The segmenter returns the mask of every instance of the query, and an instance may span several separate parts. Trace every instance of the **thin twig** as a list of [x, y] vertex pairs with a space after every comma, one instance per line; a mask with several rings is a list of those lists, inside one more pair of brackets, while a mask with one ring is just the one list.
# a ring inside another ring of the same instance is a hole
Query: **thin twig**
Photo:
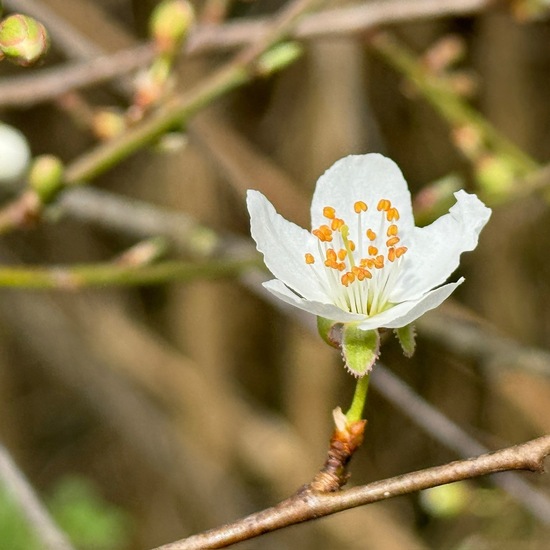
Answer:
[[432, 72], [418, 60], [411, 51], [394, 36], [384, 32], [371, 37], [369, 44], [388, 64], [401, 73], [419, 90], [423, 98], [431, 104], [449, 124], [455, 130], [465, 126], [475, 131], [483, 145], [482, 150], [501, 156], [507, 160], [516, 178], [523, 178], [539, 168], [536, 162], [497, 130], [488, 120], [466, 102], [451, 88], [446, 80]]
[[544, 471], [544, 460], [550, 453], [550, 434], [529, 442], [465, 460], [406, 474], [381, 481], [335, 493], [320, 493], [307, 490], [300, 491], [292, 497], [273, 507], [251, 515], [235, 522], [186, 539], [158, 547], [156, 550], [197, 550], [207, 548], [222, 548], [282, 528], [333, 514], [341, 511], [445, 484], [510, 470]]
[[[467, 457], [482, 453], [488, 453], [489, 449], [482, 445], [459, 426], [426, 401], [389, 370], [378, 363], [371, 381], [374, 388], [412, 421], [432, 437], [447, 448], [453, 450], [461, 457]], [[544, 524], [550, 525], [550, 498], [545, 494], [535, 489], [525, 480], [511, 473], [505, 473], [493, 479], [493, 483], [503, 489], [516, 500], [520, 503]]]
[[30, 526], [46, 549], [51, 550], [74, 550], [66, 535], [59, 529], [41, 502], [24, 475], [13, 461], [7, 449], [0, 442], [0, 478], [21, 511], [25, 516]]
[[[0, 106], [22, 107], [49, 100], [69, 91], [100, 83], [149, 64], [154, 54], [152, 45], [142, 45], [109, 55], [101, 55], [101, 49], [77, 33], [57, 23], [58, 16], [47, 7], [30, 0], [9, 0], [5, 3], [13, 9], [25, 10], [30, 14], [43, 19], [62, 51], [71, 59], [86, 59], [81, 62], [38, 71], [30, 75], [6, 78], [0, 86]], [[304, 16], [289, 33], [292, 38], [311, 39], [329, 35], [346, 35], [362, 32], [381, 25], [435, 17], [444, 17], [474, 14], [487, 8], [495, 2], [487, 0], [418, 0], [406, 2], [399, 0], [390, 0], [385, 2], [369, 2], [350, 7], [328, 10]], [[269, 26], [269, 18], [214, 25], [198, 26], [191, 34], [184, 47], [186, 55], [195, 55], [243, 46], [264, 38]], [[48, 23], [55, 20], [53, 26]]]
[[128, 48], [112, 54], [96, 56], [89, 60], [74, 62], [11, 78], [5, 78], [0, 86], [0, 106], [21, 107], [26, 107], [56, 98], [69, 91], [76, 90], [117, 78], [138, 69], [151, 62], [154, 55], [154, 50], [148, 43], [136, 47]]
[[[355, 33], [359, 33], [377, 26], [433, 18], [471, 15], [482, 11], [495, 4], [495, 0], [387, 0], [385, 1], [365, 2], [349, 7], [326, 10], [304, 17], [296, 26], [290, 36], [297, 39], [309, 39], [327, 36], [348, 36]], [[238, 47], [260, 39], [265, 34], [269, 19], [258, 19], [227, 23], [223, 25], [198, 28], [190, 37], [186, 45], [186, 53], [196, 54]]]
[[0, 287], [44, 290], [49, 289], [74, 290], [89, 287], [126, 286], [159, 284], [170, 281], [190, 281], [198, 278], [202, 280], [223, 278], [237, 275], [248, 269], [257, 268], [260, 264], [260, 260], [257, 256], [251, 259], [233, 260], [214, 260], [198, 262], [174, 261], [166, 261], [151, 265], [135, 266], [113, 263], [106, 263], [83, 265], [36, 267], [0, 267]]

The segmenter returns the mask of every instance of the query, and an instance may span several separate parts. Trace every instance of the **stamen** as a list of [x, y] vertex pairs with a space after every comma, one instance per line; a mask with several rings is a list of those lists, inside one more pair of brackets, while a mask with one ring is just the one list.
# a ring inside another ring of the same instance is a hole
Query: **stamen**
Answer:
[[377, 210], [380, 211], [385, 211], [387, 212], [391, 207], [391, 202], [387, 199], [380, 199], [380, 200], [377, 206]]
[[332, 230], [336, 231], [340, 229], [345, 223], [343, 219], [338, 218], [334, 218], [332, 221], [331, 226]]
[[386, 246], [391, 247], [398, 243], [400, 240], [400, 238], [398, 237], [392, 237], [386, 241]]
[[312, 234], [316, 236], [322, 242], [331, 242], [332, 240], [332, 230], [326, 225], [322, 225], [317, 229], [312, 231]]
[[397, 247], [395, 253], [396, 253], [396, 257], [399, 258], [404, 254], [405, 254], [408, 249], [407, 247], [403, 246], [401, 247]]
[[342, 274], [341, 280], [342, 284], [347, 287], [349, 284], [353, 283], [355, 279], [355, 275], [351, 272], [348, 272], [343, 275]]
[[389, 208], [387, 211], [386, 215], [387, 219], [388, 222], [395, 221], [399, 220], [400, 216], [398, 210], [395, 208]]
[[383, 255], [379, 255], [375, 258], [374, 263], [374, 267], [378, 269], [382, 269], [384, 266], [384, 257]]
[[323, 216], [327, 218], [327, 219], [331, 219], [331, 220], [335, 218], [335, 210], [334, 208], [329, 206], [325, 206], [323, 209]]
[[[380, 199], [376, 207], [380, 214], [376, 232], [363, 226], [365, 218], [361, 214], [369, 209], [367, 203], [360, 200], [353, 203], [354, 211], [358, 216], [350, 228], [342, 218], [336, 217], [336, 209], [330, 206], [325, 206], [322, 211], [327, 222], [311, 232], [318, 238], [319, 255], [305, 254], [305, 263], [310, 265], [316, 263], [316, 258], [323, 262], [326, 269], [323, 273], [324, 284], [334, 296], [334, 303], [348, 311], [373, 315], [387, 307], [390, 294], [399, 275], [399, 262], [396, 261], [407, 252], [407, 246], [400, 246], [399, 228], [396, 222], [401, 218], [398, 209], [394, 207], [389, 199]], [[395, 266], [386, 262], [395, 262]], [[322, 275], [314, 270], [317, 276]]]

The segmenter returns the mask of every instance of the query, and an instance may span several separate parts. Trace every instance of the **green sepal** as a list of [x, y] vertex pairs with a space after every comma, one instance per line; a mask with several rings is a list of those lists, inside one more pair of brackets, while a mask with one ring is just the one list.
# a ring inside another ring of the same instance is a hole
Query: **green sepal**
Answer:
[[342, 329], [342, 324], [326, 318], [319, 316], [317, 318], [317, 323], [318, 331], [323, 340], [329, 345], [334, 348], [338, 349], [340, 348], [342, 336], [341, 337]]
[[377, 330], [362, 330], [353, 324], [344, 324], [342, 330], [341, 348], [344, 361], [346, 367], [351, 374], [357, 377], [362, 377], [370, 372], [379, 355], [380, 347], [380, 337]]
[[409, 358], [414, 354], [416, 344], [415, 339], [416, 332], [413, 324], [411, 324], [395, 329], [394, 331], [398, 339], [403, 351], [404, 355]]

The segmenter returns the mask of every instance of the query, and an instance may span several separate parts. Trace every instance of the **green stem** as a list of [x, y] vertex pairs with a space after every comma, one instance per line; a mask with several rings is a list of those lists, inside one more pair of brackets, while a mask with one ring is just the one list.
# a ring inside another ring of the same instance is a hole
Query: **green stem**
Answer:
[[422, 95], [453, 127], [468, 126], [474, 128], [481, 138], [488, 150], [494, 154], [506, 158], [513, 168], [516, 177], [522, 177], [531, 173], [538, 168], [538, 164], [529, 156], [505, 137], [491, 124], [453, 90], [445, 79], [433, 73], [423, 64], [415, 59], [415, 56], [392, 35], [385, 33], [374, 36], [370, 42], [374, 50], [387, 62], [407, 78], [414, 83]]
[[361, 420], [366, 401], [367, 394], [369, 383], [370, 375], [368, 374], [359, 378], [358, 378], [352, 402], [350, 407], [346, 414], [346, 417], [349, 424], [357, 422]]
[[209, 280], [237, 276], [246, 271], [260, 266], [259, 258], [242, 260], [217, 260], [197, 262], [173, 261], [167, 261], [151, 265], [137, 266], [122, 265], [114, 263], [102, 264], [79, 265], [67, 267], [10, 267], [0, 268], [0, 288], [47, 289], [58, 289], [71, 290], [84, 287], [130, 286], [159, 284], [172, 281], [187, 282], [198, 279]]

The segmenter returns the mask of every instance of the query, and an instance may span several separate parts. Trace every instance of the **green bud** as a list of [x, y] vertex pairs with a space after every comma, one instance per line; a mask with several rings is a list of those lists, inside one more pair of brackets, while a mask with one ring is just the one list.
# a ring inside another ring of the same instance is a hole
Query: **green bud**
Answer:
[[4, 19], [0, 24], [0, 50], [7, 59], [22, 66], [28, 66], [32, 64], [45, 54], [49, 46], [49, 40], [47, 32], [44, 26], [39, 22], [31, 17], [19, 14], [15, 14]]
[[425, 490], [420, 493], [420, 501], [423, 508], [433, 516], [443, 518], [453, 518], [465, 512], [472, 505], [472, 489], [464, 482], [457, 482], [446, 485], [435, 487]]
[[475, 165], [478, 182], [484, 192], [495, 200], [502, 198], [506, 198], [513, 189], [514, 180], [518, 175], [516, 173], [512, 164], [508, 159], [502, 156], [492, 155], [486, 155], [480, 159]]
[[195, 20], [195, 15], [192, 4], [185, 0], [165, 0], [154, 8], [150, 21], [150, 34], [155, 42], [158, 53], [172, 56], [177, 53]]
[[395, 329], [395, 333], [398, 339], [403, 351], [404, 355], [409, 358], [414, 354], [416, 342], [415, 341], [415, 330], [414, 325], [411, 324]]
[[359, 378], [364, 376], [371, 372], [373, 366], [379, 355], [380, 347], [380, 338], [378, 330], [362, 330], [353, 324], [344, 324], [342, 330], [342, 339], [341, 346], [342, 354], [346, 367], [350, 373]]
[[63, 164], [58, 158], [52, 155], [42, 155], [35, 158], [32, 164], [29, 174], [29, 182], [31, 187], [37, 194], [42, 204], [47, 204], [52, 201], [63, 186]]
[[276, 45], [261, 56], [256, 63], [256, 71], [261, 76], [266, 76], [283, 68], [289, 65], [298, 59], [303, 52], [303, 48], [296, 42], [284, 42]]
[[125, 132], [127, 128], [127, 124], [123, 115], [117, 111], [104, 109], [95, 113], [93, 119], [93, 128], [95, 135], [99, 137], [102, 140], [106, 141], [118, 136]]

